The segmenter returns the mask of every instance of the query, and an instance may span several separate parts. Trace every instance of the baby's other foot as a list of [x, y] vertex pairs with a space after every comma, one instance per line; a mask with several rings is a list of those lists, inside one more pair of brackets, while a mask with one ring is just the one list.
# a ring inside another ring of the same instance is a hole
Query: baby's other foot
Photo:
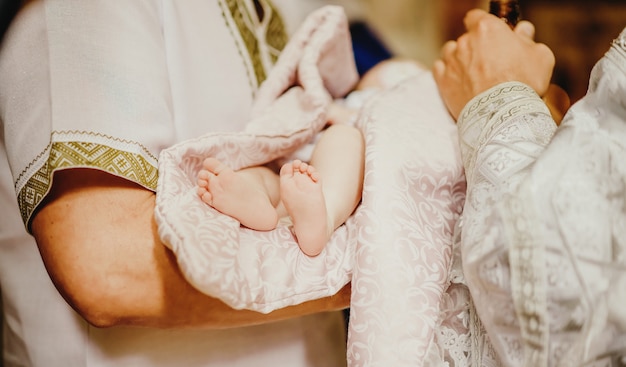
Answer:
[[309, 256], [316, 256], [322, 251], [328, 240], [328, 223], [325, 200], [319, 176], [314, 167], [298, 160], [283, 165], [280, 172], [280, 189], [282, 201], [293, 222], [295, 235], [302, 251]]

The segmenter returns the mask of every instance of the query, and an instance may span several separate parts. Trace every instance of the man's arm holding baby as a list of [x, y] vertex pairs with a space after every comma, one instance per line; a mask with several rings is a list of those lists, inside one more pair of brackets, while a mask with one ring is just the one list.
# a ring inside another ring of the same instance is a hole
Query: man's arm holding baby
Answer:
[[57, 288], [70, 305], [91, 324], [101, 327], [124, 325], [155, 327], [192, 327], [225, 328], [259, 324], [319, 312], [337, 310], [348, 307], [350, 295], [349, 284], [334, 296], [278, 310], [266, 315], [251, 311], [232, 309], [219, 300], [200, 293], [187, 282], [179, 270], [174, 254], [160, 242], [154, 217], [155, 194], [125, 179], [92, 169], [72, 169], [56, 173], [51, 193], [32, 221], [32, 231], [36, 239], [47, 270]]

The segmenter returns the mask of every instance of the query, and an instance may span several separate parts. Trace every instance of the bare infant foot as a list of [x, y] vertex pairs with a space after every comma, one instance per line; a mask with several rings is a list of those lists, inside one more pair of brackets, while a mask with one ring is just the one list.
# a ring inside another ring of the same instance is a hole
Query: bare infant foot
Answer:
[[326, 206], [321, 183], [314, 167], [298, 160], [282, 165], [280, 173], [280, 189], [282, 201], [293, 222], [295, 235], [302, 251], [309, 256], [316, 256], [322, 251], [328, 240], [328, 224]]
[[276, 211], [265, 191], [247, 175], [240, 171], [236, 172], [215, 158], [209, 157], [203, 163], [203, 169], [198, 172], [198, 194], [203, 201], [217, 210], [238, 220], [244, 226], [256, 230], [271, 230], [275, 228], [278, 220]]

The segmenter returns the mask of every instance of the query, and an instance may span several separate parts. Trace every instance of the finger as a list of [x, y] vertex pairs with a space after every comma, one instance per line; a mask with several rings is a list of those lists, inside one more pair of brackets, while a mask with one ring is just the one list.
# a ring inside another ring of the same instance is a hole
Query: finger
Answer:
[[455, 50], [453, 50], [455, 59], [463, 63], [467, 63], [471, 59], [472, 49], [472, 42], [471, 37], [469, 33], [465, 33], [457, 39], [456, 46]]
[[535, 35], [535, 28], [533, 24], [528, 21], [520, 21], [514, 30], [516, 34], [520, 35], [521, 36], [530, 40], [533, 40]]
[[510, 32], [512, 27], [502, 18], [498, 18], [497, 16], [480, 9], [475, 9], [470, 11], [469, 11], [464, 19], [464, 23], [468, 33], [476, 33], [480, 34], [485, 32], [489, 33], [494, 32]]
[[555, 56], [553, 52], [546, 44], [542, 43], [536, 43], [534, 47], [539, 51], [544, 58], [544, 62], [552, 69], [554, 68], [556, 61]]
[[464, 25], [468, 31], [476, 27], [480, 22], [482, 20], [486, 17], [496, 17], [481, 9], [472, 9], [466, 13], [466, 15], [464, 18]]
[[436, 81], [441, 80], [441, 79], [445, 73], [446, 67], [444, 61], [439, 59], [440, 60], [436, 60], [433, 64], [433, 75]]
[[443, 46], [441, 50], [441, 56], [443, 61], [449, 60], [454, 54], [456, 50], [457, 46], [457, 42], [455, 41], [447, 41]]

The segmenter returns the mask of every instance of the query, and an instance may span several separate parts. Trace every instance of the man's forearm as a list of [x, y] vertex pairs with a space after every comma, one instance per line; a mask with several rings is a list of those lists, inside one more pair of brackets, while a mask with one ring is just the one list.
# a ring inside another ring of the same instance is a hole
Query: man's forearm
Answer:
[[232, 309], [219, 300], [200, 293], [186, 281], [177, 266], [175, 256], [160, 242], [153, 216], [155, 194], [124, 179], [91, 169], [73, 169], [56, 173], [53, 188], [47, 201], [32, 221], [32, 229], [48, 272], [57, 288], [72, 307], [93, 325], [103, 327], [122, 325], [157, 327], [196, 327], [223, 328], [257, 324], [318, 312], [342, 309], [349, 306], [350, 289], [348, 285], [334, 296], [275, 311], [266, 315], [251, 311], [238, 311]]

